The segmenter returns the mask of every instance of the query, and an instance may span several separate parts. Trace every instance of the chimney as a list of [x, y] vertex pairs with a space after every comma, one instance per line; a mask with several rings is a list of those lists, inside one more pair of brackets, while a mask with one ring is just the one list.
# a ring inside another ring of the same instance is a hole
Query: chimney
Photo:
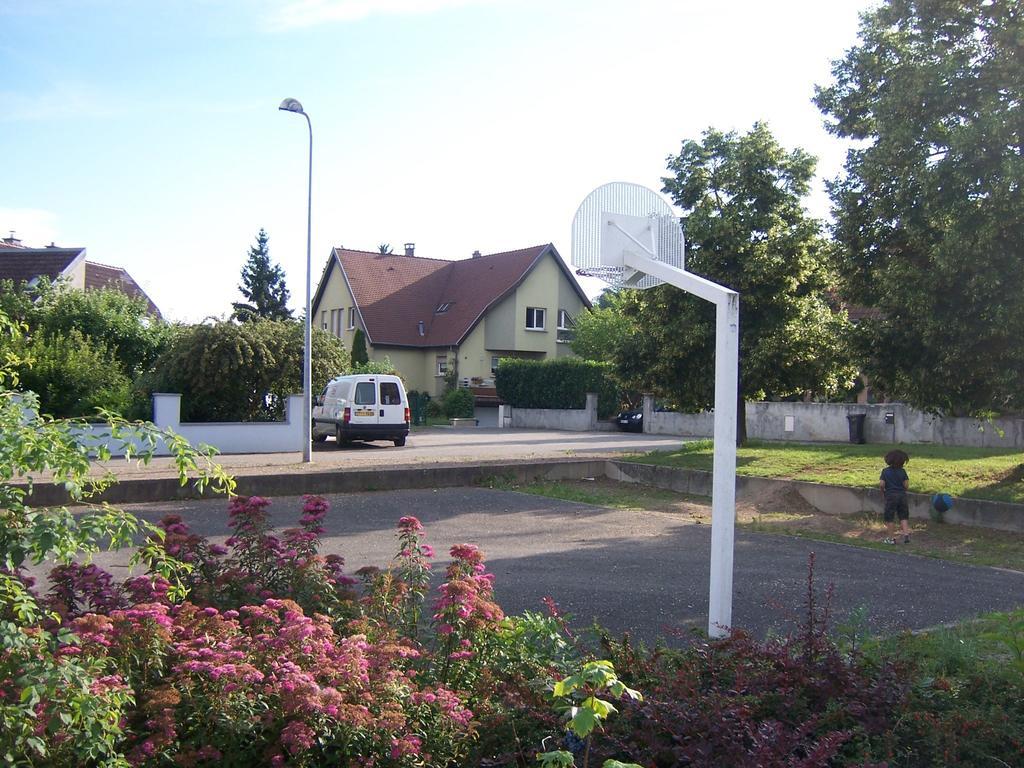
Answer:
[[11, 229], [9, 237], [3, 239], [4, 244], [13, 247], [21, 247], [22, 245], [21, 240], [15, 237], [15, 231]]
[[405, 256], [410, 257], [414, 257], [415, 243], [409, 242], [404, 244]]
[[420, 320], [422, 321], [418, 321], [418, 332], [421, 337], [425, 335], [425, 326], [424, 321]]
[[481, 253], [479, 250], [475, 250], [472, 254], [472, 258], [477, 259], [477, 258], [481, 258]]

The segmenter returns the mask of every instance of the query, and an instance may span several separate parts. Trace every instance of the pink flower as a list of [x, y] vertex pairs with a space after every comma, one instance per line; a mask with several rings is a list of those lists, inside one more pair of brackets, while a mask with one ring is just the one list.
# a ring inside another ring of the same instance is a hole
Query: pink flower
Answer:
[[315, 743], [315, 733], [304, 723], [300, 721], [292, 721], [285, 726], [281, 733], [280, 739], [282, 744], [293, 755], [306, 751]]
[[405, 534], [422, 532], [424, 529], [420, 521], [415, 516], [405, 516], [399, 519], [398, 528], [399, 532]]

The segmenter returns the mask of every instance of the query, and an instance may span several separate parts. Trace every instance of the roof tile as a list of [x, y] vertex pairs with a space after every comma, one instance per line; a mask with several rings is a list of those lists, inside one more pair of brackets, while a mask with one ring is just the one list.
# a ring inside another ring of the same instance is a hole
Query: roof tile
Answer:
[[[558, 258], [549, 244], [457, 261], [449, 261], [337, 248], [333, 256], [344, 270], [371, 342], [376, 345], [435, 347], [458, 345], [489, 307], [517, 286], [525, 277], [535, 262], [549, 249]], [[450, 305], [446, 312], [437, 313], [436, 309], [445, 302]], [[424, 325], [424, 335], [418, 333], [421, 320]]]

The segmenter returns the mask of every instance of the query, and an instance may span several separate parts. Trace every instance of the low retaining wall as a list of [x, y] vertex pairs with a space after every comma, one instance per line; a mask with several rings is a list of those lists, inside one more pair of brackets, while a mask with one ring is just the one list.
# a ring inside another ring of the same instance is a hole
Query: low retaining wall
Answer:
[[[368, 470], [285, 472], [237, 476], [236, 494], [248, 496], [295, 496], [305, 494], [329, 494], [421, 488], [462, 487], [485, 485], [491, 482], [527, 483], [539, 480], [559, 480], [604, 477], [607, 463], [604, 459], [585, 460], [568, 459], [539, 462], [497, 462], [472, 465], [461, 464], [387, 468]], [[123, 504], [207, 498], [216, 498], [221, 495], [208, 490], [200, 493], [190, 484], [183, 487], [175, 477], [121, 480], [95, 499], [115, 504]], [[64, 485], [47, 482], [36, 482], [26, 500], [27, 505], [37, 507], [67, 505], [70, 500]]]
[[[830, 514], [852, 514], [865, 512], [881, 515], [884, 507], [879, 490], [852, 488], [797, 481], [752, 477], [736, 475], [736, 496], [738, 500], [780, 489], [792, 489], [819, 511]], [[606, 476], [617, 481], [637, 483], [699, 496], [711, 496], [712, 473], [701, 471], [615, 461], [608, 461]], [[943, 514], [943, 522], [1016, 532], [1024, 532], [1024, 505], [973, 499], [956, 498], [952, 509]], [[910, 493], [907, 498], [911, 518], [929, 519], [932, 513], [930, 495]]]
[[[879, 404], [776, 402], [747, 402], [745, 409], [748, 436], [755, 439], [807, 442], [847, 442], [849, 438], [848, 415], [865, 414], [865, 438], [868, 443], [938, 444], [955, 446], [1024, 449], [1024, 419], [997, 419], [987, 423], [976, 419], [934, 416], [897, 403]], [[647, 433], [702, 437], [712, 437], [714, 418], [711, 412], [693, 413], [660, 412], [653, 410], [653, 397], [647, 395], [644, 404], [644, 428]]]
[[611, 431], [616, 429], [614, 422], [598, 420], [597, 411], [597, 394], [588, 394], [585, 409], [533, 409], [505, 406], [500, 406], [499, 413], [498, 426], [528, 429], [546, 429], [564, 431]]

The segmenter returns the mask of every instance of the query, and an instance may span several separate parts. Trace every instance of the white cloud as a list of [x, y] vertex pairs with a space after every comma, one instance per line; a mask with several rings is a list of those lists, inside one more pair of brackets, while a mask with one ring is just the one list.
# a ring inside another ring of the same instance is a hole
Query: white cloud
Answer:
[[330, 22], [347, 22], [359, 20], [374, 15], [418, 15], [429, 14], [450, 8], [489, 3], [495, 0], [288, 0], [270, 14], [270, 25], [275, 28], [281, 27], [288, 28], [307, 27]]
[[[30, 247], [43, 247], [51, 243], [59, 244], [60, 234], [57, 225], [57, 215], [50, 211], [40, 209], [22, 208], [8, 208], [0, 207], [0, 238], [7, 238], [13, 230], [15, 237], [21, 240], [23, 245]], [[65, 245], [78, 245], [80, 244], [62, 244]]]

